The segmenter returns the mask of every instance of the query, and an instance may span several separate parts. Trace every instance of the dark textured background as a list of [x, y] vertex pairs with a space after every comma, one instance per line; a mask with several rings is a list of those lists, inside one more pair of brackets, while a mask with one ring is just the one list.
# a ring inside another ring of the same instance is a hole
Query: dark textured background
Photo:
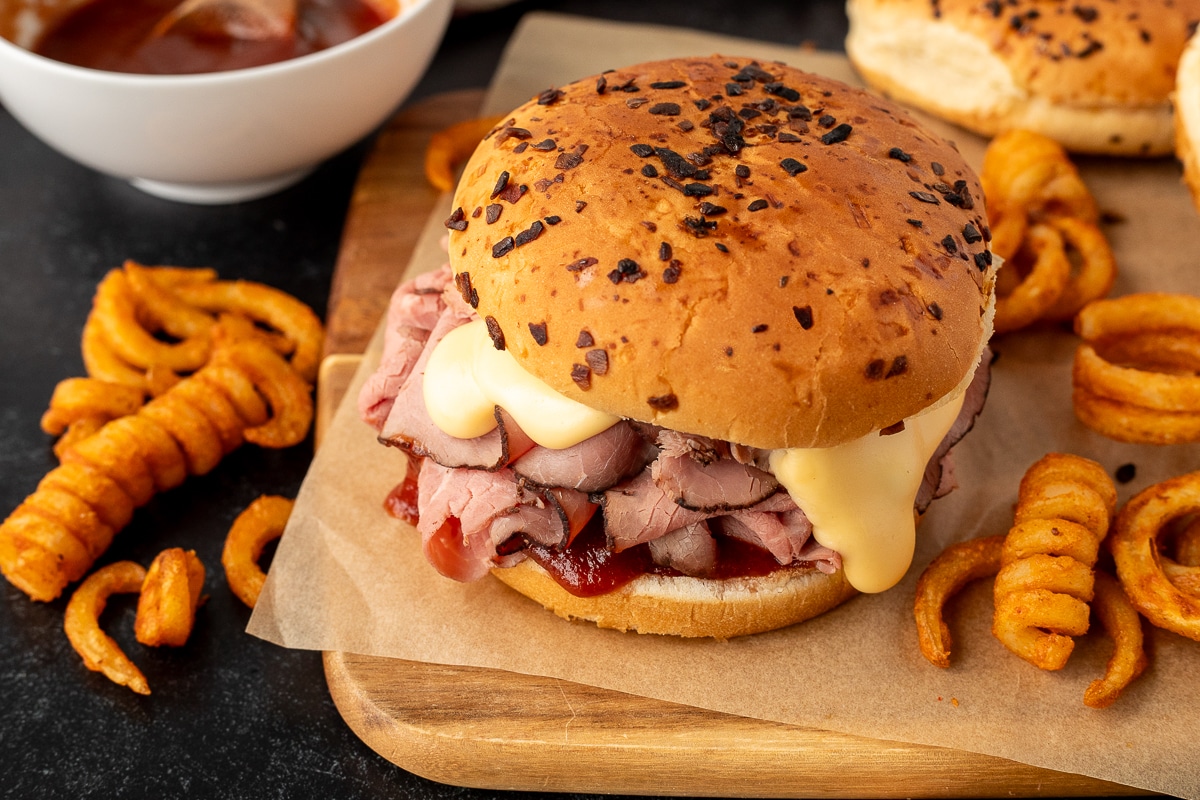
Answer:
[[[325, 688], [319, 653], [286, 651], [242, 633], [250, 612], [227, 591], [219, 562], [224, 535], [236, 514], [260, 493], [296, 494], [311, 453], [311, 443], [280, 453], [244, 446], [209, 474], [155, 499], [140, 511], [100, 562], [130, 559], [146, 564], [166, 546], [193, 547], [210, 570], [205, 592], [210, 595], [188, 644], [182, 649], [140, 647], [132, 638], [133, 603], [117, 597], [102, 621], [142, 668], [155, 694], [145, 699], [84, 668], [61, 631], [65, 600], [36, 604], [5, 581], [0, 581], [0, 796], [15, 798], [249, 798], [482, 797], [499, 794], [437, 785], [396, 768], [363, 745], [341, 720]], [[83, 374], [78, 338], [98, 280], [123, 260], [217, 267], [222, 277], [265, 281], [295, 294], [323, 315], [346, 209], [369, 140], [330, 160], [302, 183], [271, 198], [223, 207], [188, 206], [154, 198], [74, 163], [39, 142], [0, 107], [0, 477], [0, 514], [7, 515], [57, 463], [37, 423], [58, 380]], [[629, 0], [530, 1], [455, 20], [414, 100], [445, 90], [485, 86], [520, 15], [540, 9], [635, 22], [664, 23], [754, 38], [840, 50], [847, 24], [839, 0], [762, 0], [758, 2]]]

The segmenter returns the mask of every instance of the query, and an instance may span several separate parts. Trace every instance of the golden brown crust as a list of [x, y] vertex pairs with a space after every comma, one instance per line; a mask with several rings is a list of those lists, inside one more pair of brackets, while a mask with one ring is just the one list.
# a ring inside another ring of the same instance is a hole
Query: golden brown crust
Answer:
[[1176, 111], [1175, 122], [1176, 144], [1176, 154], [1183, 166], [1184, 183], [1189, 187], [1194, 204], [1200, 211], [1200, 33], [1192, 37], [1180, 61], [1175, 99]]
[[977, 178], [957, 151], [893, 104], [845, 85], [774, 63], [717, 56], [638, 64], [550, 91], [518, 109], [474, 152], [455, 197], [462, 219], [451, 223], [450, 256], [460, 286], [523, 366], [562, 393], [612, 414], [764, 448], [826, 446], [861, 436], [911, 416], [954, 389], [975, 366], [987, 329], [992, 274], [985, 261], [985, 210]]
[[565, 619], [580, 619], [595, 622], [599, 627], [643, 633], [724, 639], [769, 631], [808, 620], [836, 607], [858, 593], [846, 582], [842, 570], [830, 575], [807, 567], [786, 567], [763, 578], [743, 578], [720, 581], [695, 578], [643, 575], [613, 593], [584, 598], [569, 594], [534, 561], [527, 559], [514, 567], [492, 570], [493, 576]]
[[1021, 126], [1048, 135], [1075, 151], [1131, 155], [1160, 155], [1171, 152], [1171, 98], [1179, 56], [1200, 11], [1198, 0], [1109, 0], [1097, 3], [1078, 3], [1068, 0], [849, 0], [851, 25], [846, 52], [867, 82], [895, 97], [988, 136]]

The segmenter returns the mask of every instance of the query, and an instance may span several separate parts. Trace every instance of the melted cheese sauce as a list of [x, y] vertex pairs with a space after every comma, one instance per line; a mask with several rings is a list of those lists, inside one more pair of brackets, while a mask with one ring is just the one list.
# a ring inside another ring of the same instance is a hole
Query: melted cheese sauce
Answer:
[[482, 320], [476, 320], [453, 329], [434, 348], [427, 363], [423, 381], [423, 391], [426, 407], [435, 425], [448, 435], [468, 439], [484, 435], [496, 427], [495, 406], [502, 407], [531, 439], [541, 446], [556, 449], [570, 447], [607, 429], [619, 421], [618, 417], [588, 407], [561, 394], [523, 369], [508, 350], [496, 350]]
[[964, 400], [961, 391], [938, 407], [906, 420], [902, 432], [884, 436], [876, 432], [850, 442], [827, 448], [775, 450], [770, 457], [770, 469], [811, 521], [817, 542], [841, 553], [846, 579], [859, 591], [870, 593], [883, 591], [898, 583], [910, 566], [915, 546], [915, 521], [913, 506], [928, 461], [955, 421]]

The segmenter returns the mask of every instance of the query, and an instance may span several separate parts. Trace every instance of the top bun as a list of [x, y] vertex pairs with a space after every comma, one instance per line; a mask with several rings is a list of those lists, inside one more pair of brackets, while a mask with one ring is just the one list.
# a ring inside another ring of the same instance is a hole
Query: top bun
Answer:
[[774, 63], [717, 56], [644, 63], [546, 91], [515, 111], [482, 142], [467, 164], [454, 201], [448, 250], [459, 288], [523, 367], [565, 395], [612, 414], [760, 448], [831, 446], [894, 424], [938, 402], [971, 375], [990, 330], [992, 272], [983, 199], [976, 176], [954, 148], [890, 102], [838, 82]]
[[1169, 154], [1173, 147], [1171, 98], [1178, 59], [1189, 34], [1200, 14], [1198, 0], [1109, 0], [1093, 3], [1050, 0], [849, 0], [850, 33], [846, 41], [847, 54], [865, 80], [889, 95], [989, 137], [1019, 127], [1051, 137], [1070, 150], [1083, 153], [1145, 156]]

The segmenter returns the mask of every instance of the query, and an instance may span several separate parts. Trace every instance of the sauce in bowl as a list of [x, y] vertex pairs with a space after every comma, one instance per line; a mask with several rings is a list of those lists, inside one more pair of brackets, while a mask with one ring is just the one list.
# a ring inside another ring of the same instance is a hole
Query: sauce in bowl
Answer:
[[200, 34], [179, 26], [159, 35], [151, 33], [160, 20], [172, 11], [181, 0], [93, 0], [80, 6], [44, 33], [32, 49], [36, 53], [64, 63], [106, 71], [142, 74], [191, 74], [235, 70], [278, 62], [317, 52], [353, 38], [375, 28], [390, 18], [371, 3], [360, 0], [297, 0], [295, 28], [291, 36], [256, 41]]

